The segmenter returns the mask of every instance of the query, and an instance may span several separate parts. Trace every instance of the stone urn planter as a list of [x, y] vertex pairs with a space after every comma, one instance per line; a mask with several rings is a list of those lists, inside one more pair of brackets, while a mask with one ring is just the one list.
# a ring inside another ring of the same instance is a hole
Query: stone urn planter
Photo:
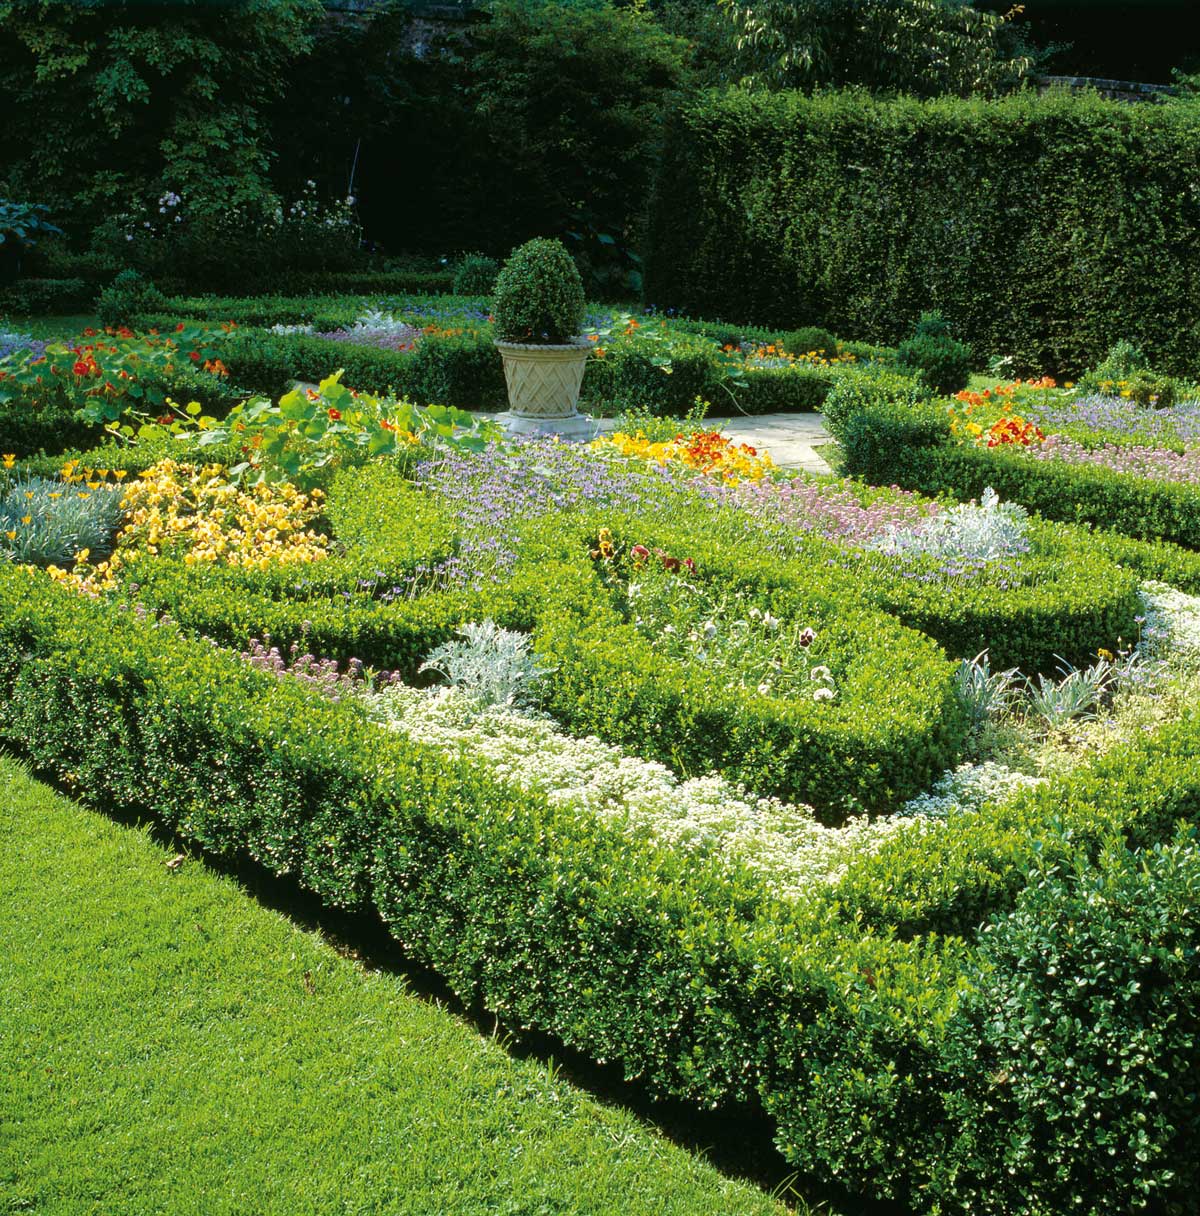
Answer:
[[503, 419], [507, 431], [520, 434], [557, 434], [565, 438], [590, 437], [595, 428], [592, 420], [579, 413], [577, 408], [586, 362], [591, 351], [591, 344], [583, 339], [562, 344], [537, 344], [495, 341], [503, 361], [510, 409]]
[[565, 439], [592, 438], [597, 428], [593, 420], [579, 413], [577, 406], [585, 367], [592, 345], [579, 336], [585, 313], [583, 286], [577, 268], [560, 241], [537, 238], [514, 250], [497, 278], [493, 309], [497, 347], [503, 362], [510, 409], [499, 417], [508, 432], [515, 434], [556, 435]]

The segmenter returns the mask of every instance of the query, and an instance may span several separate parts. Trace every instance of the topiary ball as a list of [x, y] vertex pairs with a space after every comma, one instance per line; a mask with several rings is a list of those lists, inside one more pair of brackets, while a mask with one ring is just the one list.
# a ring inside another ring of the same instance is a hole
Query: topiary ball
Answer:
[[495, 260], [482, 254], [475, 253], [465, 255], [458, 264], [453, 281], [454, 294], [465, 296], [489, 296], [493, 293], [500, 267]]
[[798, 358], [811, 353], [815, 353], [831, 358], [837, 354], [837, 340], [831, 332], [820, 327], [810, 326], [784, 333], [779, 339], [785, 351]]
[[897, 352], [897, 360], [900, 365], [918, 373], [924, 384], [935, 393], [949, 395], [966, 387], [970, 376], [970, 351], [967, 346], [947, 335], [937, 336], [926, 334], [919, 334], [901, 344]]
[[505, 342], [550, 345], [567, 344], [577, 339], [583, 326], [585, 314], [585, 296], [579, 271], [565, 247], [556, 239], [536, 238], [521, 246], [512, 253], [497, 278], [492, 310], [497, 339]]

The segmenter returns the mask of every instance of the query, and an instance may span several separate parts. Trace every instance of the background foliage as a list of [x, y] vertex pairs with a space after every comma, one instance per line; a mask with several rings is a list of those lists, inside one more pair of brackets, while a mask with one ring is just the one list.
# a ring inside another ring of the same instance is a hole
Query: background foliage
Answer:
[[648, 229], [646, 294], [650, 302], [708, 316], [782, 326], [819, 322], [865, 340], [891, 342], [905, 336], [924, 308], [938, 307], [978, 360], [1009, 353], [1022, 370], [1070, 372], [1094, 363], [1121, 337], [1133, 338], [1166, 370], [1187, 371], [1200, 355], [1194, 308], [1200, 285], [1200, 201], [1192, 185], [1200, 144], [1200, 118], [1192, 107], [1127, 106], [1079, 96], [1029, 94], [998, 100], [883, 101], [849, 93], [819, 95], [710, 93], [690, 105], [672, 132]]
[[268, 175], [273, 137], [266, 117], [270, 101], [280, 93], [294, 60], [310, 45], [312, 25], [324, 12], [318, 0], [229, 0], [216, 20], [212, 5], [193, 0], [158, 6], [53, 0], [0, 0], [0, 103], [6, 115], [0, 133], [0, 192], [50, 204], [59, 223], [78, 236], [137, 198], [147, 198], [164, 185], [216, 209], [231, 204], [262, 207], [273, 199]]

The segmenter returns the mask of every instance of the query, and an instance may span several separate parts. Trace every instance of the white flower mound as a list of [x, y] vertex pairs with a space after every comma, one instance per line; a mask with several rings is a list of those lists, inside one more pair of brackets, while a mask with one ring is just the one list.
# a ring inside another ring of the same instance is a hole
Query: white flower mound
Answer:
[[1145, 619], [1140, 647], [1152, 657], [1169, 657], [1177, 661], [1192, 662], [1200, 661], [1200, 597], [1193, 596], [1162, 583], [1147, 581], [1142, 584], [1140, 596], [1144, 606], [1143, 614]]
[[934, 785], [931, 790], [905, 803], [898, 813], [899, 817], [915, 817], [943, 819], [953, 811], [979, 811], [985, 803], [1002, 801], [1014, 795], [1020, 789], [1045, 783], [1047, 778], [1030, 776], [993, 762], [979, 764], [967, 763], [945, 773]]
[[778, 896], [797, 899], [816, 884], [837, 881], [850, 861], [876, 850], [884, 840], [913, 825], [911, 820], [858, 818], [835, 830], [819, 824], [810, 807], [756, 797], [718, 775], [680, 781], [665, 765], [630, 756], [594, 737], [576, 738], [563, 733], [547, 718], [501, 706], [481, 708], [478, 701], [456, 689], [425, 691], [397, 685], [369, 698], [368, 703], [382, 724], [416, 741], [483, 760], [497, 777], [523, 790], [544, 794], [552, 804], [567, 806], [611, 820], [622, 820], [632, 832], [644, 832], [657, 843], [686, 852], [724, 855], [744, 862], [758, 870]]

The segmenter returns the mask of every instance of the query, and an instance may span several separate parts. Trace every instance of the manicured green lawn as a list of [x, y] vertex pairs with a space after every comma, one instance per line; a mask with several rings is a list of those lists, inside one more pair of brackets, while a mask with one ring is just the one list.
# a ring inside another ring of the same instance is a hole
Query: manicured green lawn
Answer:
[[553, 1077], [541, 1063], [516, 1061], [451, 1015], [408, 994], [400, 978], [367, 971], [194, 860], [168, 869], [171, 854], [141, 831], [116, 824], [39, 785], [13, 762], [0, 756], [0, 1125], [0, 1211], [138, 1216], [143, 1213], [268, 1216], [386, 1213], [390, 1216], [554, 1216], [566, 1213], [677, 1216], [780, 1213], [783, 1207], [750, 1185], [729, 1180], [623, 1111], [609, 1109]]

